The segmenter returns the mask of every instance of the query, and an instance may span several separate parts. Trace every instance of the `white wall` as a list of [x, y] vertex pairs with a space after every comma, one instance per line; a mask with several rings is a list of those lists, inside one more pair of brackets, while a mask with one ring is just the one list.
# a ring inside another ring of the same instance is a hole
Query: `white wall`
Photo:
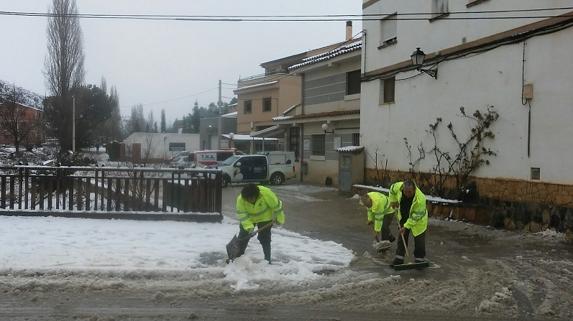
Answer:
[[[371, 71], [386, 66], [410, 59], [410, 55], [419, 47], [427, 54], [446, 48], [462, 44], [464, 40], [469, 42], [477, 39], [514, 28], [543, 19], [481, 20], [449, 20], [439, 19], [432, 22], [428, 20], [416, 21], [397, 21], [397, 44], [379, 50], [381, 30], [380, 21], [364, 21], [364, 28], [367, 32], [366, 40], [362, 50], [366, 63], [365, 72]], [[554, 7], [571, 7], [572, 0], [490, 0], [466, 9], [467, 0], [449, 0], [449, 12], [470, 12], [515, 9], [549, 8]], [[363, 14], [397, 13], [426, 13], [432, 11], [432, 0], [382, 0], [363, 10]], [[485, 16], [502, 16], [506, 17], [512, 15], [524, 16], [537, 15], [557, 15], [570, 10], [526, 13], [489, 13]], [[463, 17], [468, 15], [453, 14], [449, 17]], [[472, 14], [471, 17], [477, 17], [481, 14]]]
[[[464, 106], [469, 113], [477, 109], [483, 110], [490, 105], [494, 105], [501, 116], [494, 128], [496, 137], [492, 146], [499, 156], [491, 158], [492, 164], [477, 172], [480, 177], [530, 179], [530, 167], [541, 167], [541, 181], [573, 184], [573, 173], [569, 165], [573, 156], [573, 125], [573, 64], [570, 59], [573, 51], [573, 28], [552, 34], [528, 39], [526, 49], [525, 82], [534, 84], [534, 98], [532, 102], [531, 157], [527, 158], [527, 130], [528, 110], [521, 102], [522, 64], [522, 44], [509, 45], [478, 55], [441, 63], [437, 80], [425, 75], [406, 80], [396, 82], [396, 104], [379, 105], [380, 80], [364, 82], [362, 86], [361, 109], [361, 128], [362, 140], [370, 156], [379, 148], [379, 158], [388, 159], [388, 169], [405, 170], [409, 169], [406, 149], [403, 140], [404, 136], [415, 146], [422, 140], [427, 149], [432, 146], [430, 137], [425, 130], [438, 116], [444, 119], [443, 129], [440, 133], [440, 142], [453, 143], [445, 126], [451, 120], [458, 131], [468, 133], [469, 123], [460, 117], [459, 107]], [[433, 163], [427, 160], [422, 162], [420, 170], [428, 170]], [[416, 72], [399, 73], [395, 78], [402, 79], [411, 76]], [[508, 1], [491, 1], [489, 2], [528, 3], [541, 1]], [[367, 168], [375, 168], [371, 158], [367, 156]], [[542, 1], [556, 5], [562, 1]]]
[[132, 134], [123, 141], [127, 145], [126, 148], [130, 148], [133, 143], [141, 143], [141, 157], [144, 159], [149, 146], [151, 150], [149, 154], [149, 158], [158, 159], [168, 159], [178, 152], [169, 152], [169, 143], [185, 143], [185, 150], [190, 151], [200, 150], [200, 134], [187, 134], [165, 133], [148, 133], [138, 132]]

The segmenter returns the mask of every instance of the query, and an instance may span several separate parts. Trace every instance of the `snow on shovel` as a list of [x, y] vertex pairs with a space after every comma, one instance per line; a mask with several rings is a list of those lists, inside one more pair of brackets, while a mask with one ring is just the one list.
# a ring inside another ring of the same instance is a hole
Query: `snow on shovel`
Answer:
[[226, 246], [227, 253], [228, 257], [226, 263], [228, 264], [235, 259], [240, 256], [241, 248], [241, 242], [251, 238], [255, 236], [259, 232], [265, 229], [272, 227], [273, 222], [271, 222], [257, 229], [257, 230], [242, 238], [240, 238], [235, 234], [231, 240]]

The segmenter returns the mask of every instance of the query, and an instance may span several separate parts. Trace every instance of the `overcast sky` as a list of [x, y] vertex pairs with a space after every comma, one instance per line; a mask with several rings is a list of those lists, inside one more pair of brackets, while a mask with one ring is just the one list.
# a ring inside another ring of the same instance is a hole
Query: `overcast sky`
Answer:
[[[166, 109], [168, 119], [179, 118], [190, 111], [196, 99], [202, 106], [217, 100], [217, 83], [219, 79], [228, 84], [236, 84], [237, 78], [262, 73], [261, 63], [344, 40], [345, 34], [345, 22], [186, 22], [101, 20], [83, 19], [81, 23], [84, 40], [86, 82], [99, 84], [102, 77], [106, 78], [108, 86], [117, 86], [123, 115], [128, 114], [131, 106], [141, 103], [147, 111], [153, 110], [157, 119], [162, 108]], [[210, 15], [287, 15], [310, 14], [361, 14], [361, 0], [298, 0], [280, 1], [258, 0], [115, 0], [111, 1], [91, 0], [77, 0], [79, 13]], [[46, 18], [0, 16], [0, 28], [2, 36], [0, 54], [0, 79], [13, 83], [42, 95], [47, 94], [43, 72], [46, 53]], [[47, 12], [52, 0], [0, 0], [0, 11], [20, 11]], [[230, 85], [224, 85], [223, 96], [230, 100], [233, 93]], [[359, 31], [359, 25], [355, 24], [354, 34]]]

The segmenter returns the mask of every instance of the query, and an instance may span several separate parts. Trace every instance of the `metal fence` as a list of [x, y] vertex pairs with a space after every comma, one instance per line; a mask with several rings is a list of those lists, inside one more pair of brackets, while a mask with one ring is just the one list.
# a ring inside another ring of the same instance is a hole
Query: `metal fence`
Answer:
[[222, 220], [222, 173], [217, 170], [193, 170], [140, 168], [75, 167], [15, 166], [11, 167], [0, 167], [0, 215], [37, 215], [118, 218], [168, 219], [218, 221]]

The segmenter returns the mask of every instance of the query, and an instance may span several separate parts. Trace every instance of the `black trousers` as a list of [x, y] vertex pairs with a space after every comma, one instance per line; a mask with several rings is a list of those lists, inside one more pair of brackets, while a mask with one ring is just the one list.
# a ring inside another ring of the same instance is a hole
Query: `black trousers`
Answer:
[[[264, 259], [270, 262], [271, 260], [271, 230], [272, 226], [264, 229], [257, 233], [257, 238], [261, 244], [263, 249]], [[239, 225], [240, 229], [238, 239], [239, 237], [241, 247], [240, 248], [239, 256], [243, 255], [248, 245], [250, 239], [249, 234], [246, 230], [243, 229], [242, 225]], [[271, 221], [267, 221], [261, 222], [255, 224], [259, 229], [271, 223]]]
[[381, 239], [382, 241], [387, 240], [391, 242], [395, 241], [395, 237], [391, 234], [390, 227], [393, 221], [394, 215], [392, 214], [388, 214], [384, 216], [383, 221], [381, 232]]
[[[425, 246], [425, 240], [426, 232], [414, 237], [414, 246], [415, 244], [414, 255], [416, 261], [423, 261], [425, 257], [426, 253]], [[394, 257], [398, 260], [404, 260], [405, 248], [401, 237], [398, 238], [397, 245], [396, 256]], [[405, 228], [404, 239], [407, 246], [408, 244], [410, 234], [410, 230]]]

